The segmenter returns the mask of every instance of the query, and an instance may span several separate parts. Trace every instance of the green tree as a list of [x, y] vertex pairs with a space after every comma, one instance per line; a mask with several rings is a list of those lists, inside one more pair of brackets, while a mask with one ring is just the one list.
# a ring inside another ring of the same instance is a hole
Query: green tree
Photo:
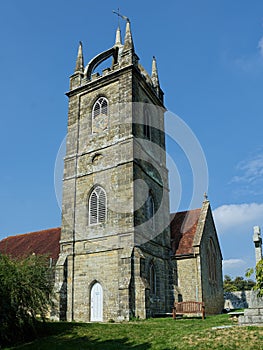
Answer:
[[247, 277], [251, 276], [254, 272], [255, 272], [256, 276], [256, 282], [253, 288], [254, 290], [258, 291], [258, 295], [259, 297], [263, 297], [263, 259], [261, 259], [257, 264], [255, 270], [253, 268], [249, 269], [248, 270], [246, 274]]
[[256, 286], [255, 284], [254, 289], [259, 291], [258, 294], [261, 297], [263, 297], [263, 259], [262, 259], [257, 263], [256, 268]]
[[244, 279], [243, 277], [239, 276], [238, 276], [233, 279], [230, 276], [226, 275], [224, 277], [224, 291], [227, 292], [232, 292], [246, 290], [251, 290], [255, 284], [255, 283], [253, 280], [249, 279]]
[[24, 339], [35, 330], [35, 326], [38, 314], [44, 320], [51, 304], [50, 297], [52, 290], [52, 272], [48, 265], [47, 257], [32, 255], [24, 259], [16, 260], [4, 255], [0, 255], [0, 339], [0, 343], [5, 344], [13, 342], [17, 340]]
[[224, 291], [227, 292], [231, 292], [238, 291], [237, 287], [234, 284], [230, 276], [229, 275], [225, 275], [224, 277], [223, 288], [224, 286]]

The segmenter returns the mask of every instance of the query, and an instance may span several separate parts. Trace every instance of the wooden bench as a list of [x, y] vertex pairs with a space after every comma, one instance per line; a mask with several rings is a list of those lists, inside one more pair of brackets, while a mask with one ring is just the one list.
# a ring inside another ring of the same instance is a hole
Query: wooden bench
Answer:
[[173, 319], [177, 319], [176, 318], [177, 315], [192, 314], [197, 314], [202, 315], [202, 318], [204, 321], [205, 317], [205, 306], [203, 302], [189, 301], [185, 301], [187, 302], [175, 302], [174, 305], [173, 310], [172, 308]]

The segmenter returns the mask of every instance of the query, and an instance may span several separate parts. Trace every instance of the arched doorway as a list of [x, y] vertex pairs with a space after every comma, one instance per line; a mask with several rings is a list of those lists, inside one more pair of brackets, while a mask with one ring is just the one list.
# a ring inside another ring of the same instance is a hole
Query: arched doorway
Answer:
[[97, 322], [103, 321], [103, 291], [100, 283], [96, 282], [92, 287], [91, 292], [91, 301], [90, 308], [91, 312], [90, 317], [90, 321]]

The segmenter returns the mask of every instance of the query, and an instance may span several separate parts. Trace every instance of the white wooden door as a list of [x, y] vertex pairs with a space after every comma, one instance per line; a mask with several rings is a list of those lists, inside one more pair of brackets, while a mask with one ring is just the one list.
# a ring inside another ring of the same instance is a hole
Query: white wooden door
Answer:
[[91, 315], [90, 320], [95, 322], [97, 321], [98, 322], [103, 321], [103, 291], [101, 286], [100, 283], [96, 282], [93, 286], [91, 290]]

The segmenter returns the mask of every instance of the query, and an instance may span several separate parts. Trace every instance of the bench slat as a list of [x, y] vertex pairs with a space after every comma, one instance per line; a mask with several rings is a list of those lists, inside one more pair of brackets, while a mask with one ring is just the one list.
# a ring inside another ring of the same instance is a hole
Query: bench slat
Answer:
[[189, 301], [185, 302], [176, 302], [174, 303], [173, 314], [173, 318], [176, 319], [176, 314], [198, 314], [198, 313], [202, 314], [202, 319], [206, 318], [205, 317], [205, 306], [203, 302]]

